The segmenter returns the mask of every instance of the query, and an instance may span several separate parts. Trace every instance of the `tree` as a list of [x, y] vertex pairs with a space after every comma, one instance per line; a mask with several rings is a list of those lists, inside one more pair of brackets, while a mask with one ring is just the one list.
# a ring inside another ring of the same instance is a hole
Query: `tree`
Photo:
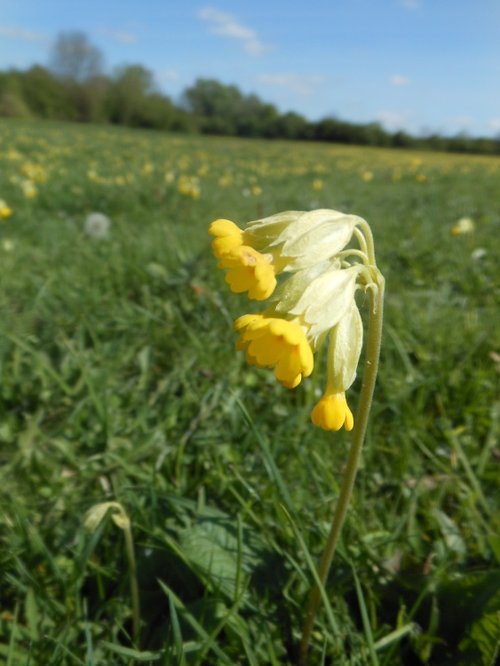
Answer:
[[60, 33], [56, 39], [52, 47], [50, 59], [50, 68], [56, 76], [66, 81], [71, 81], [82, 83], [101, 75], [103, 68], [103, 56], [101, 51], [90, 43], [87, 37], [83, 32], [75, 31]]
[[150, 125], [144, 122], [144, 112], [148, 100], [156, 91], [154, 77], [151, 71], [140, 65], [128, 65], [117, 69], [109, 92], [108, 107], [108, 114], [111, 122], [137, 126]]

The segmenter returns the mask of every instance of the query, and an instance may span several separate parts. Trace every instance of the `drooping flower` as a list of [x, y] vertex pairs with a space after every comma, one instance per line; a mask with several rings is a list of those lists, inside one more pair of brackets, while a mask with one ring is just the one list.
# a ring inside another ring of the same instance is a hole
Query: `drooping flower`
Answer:
[[[346, 392], [354, 381], [363, 341], [363, 327], [355, 296], [359, 289], [376, 289], [379, 273], [376, 267], [371, 232], [366, 221], [359, 217], [325, 209], [309, 212], [289, 211], [251, 222], [243, 230], [230, 220], [218, 219], [210, 225], [209, 232], [213, 236], [212, 247], [220, 268], [226, 271], [226, 281], [235, 293], [247, 292], [250, 299], [270, 302], [263, 312], [246, 314], [236, 320], [235, 329], [239, 335], [236, 348], [245, 352], [247, 361], [260, 368], [272, 368], [278, 381], [287, 388], [294, 388], [313, 372], [314, 356], [328, 338], [327, 371], [327, 385], [324, 393], [311, 415], [314, 424], [326, 430], [352, 429], [354, 420], [346, 398]], [[358, 240], [359, 249], [347, 247], [354, 236]]]
[[282, 272], [293, 271], [311, 266], [328, 259], [344, 248], [350, 240], [357, 222], [360, 218], [325, 209], [309, 212], [289, 211], [251, 222], [243, 231], [231, 220], [219, 219], [210, 224], [209, 232], [214, 238], [212, 246], [215, 255], [219, 260], [219, 267], [228, 271], [226, 280], [234, 292], [239, 293], [247, 291], [251, 299], [264, 300], [271, 296], [277, 284], [276, 276]]
[[261, 368], [274, 367], [276, 377], [286, 388], [294, 388], [300, 383], [302, 378], [310, 375], [314, 366], [313, 354], [306, 333], [305, 328], [296, 322], [285, 319], [259, 314], [246, 314], [235, 321], [235, 330], [240, 333], [240, 338], [237, 343], [237, 348], [245, 351], [248, 362]]

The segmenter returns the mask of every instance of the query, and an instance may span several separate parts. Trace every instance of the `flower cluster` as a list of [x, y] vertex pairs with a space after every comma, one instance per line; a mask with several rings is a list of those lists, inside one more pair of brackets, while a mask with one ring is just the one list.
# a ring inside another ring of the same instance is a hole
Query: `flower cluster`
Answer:
[[[315, 354], [328, 339], [327, 385], [324, 393], [310, 415], [314, 424], [326, 430], [353, 429], [354, 420], [344, 394], [354, 381], [363, 341], [363, 327], [355, 296], [358, 289], [376, 289], [378, 272], [375, 262], [372, 235], [367, 222], [360, 217], [325, 209], [310, 212], [288, 211], [251, 222], [243, 230], [230, 220], [219, 219], [210, 224], [209, 233], [214, 237], [212, 247], [220, 268], [226, 271], [226, 281], [234, 293], [247, 293], [250, 299], [268, 302], [268, 306], [263, 312], [246, 314], [236, 320], [235, 329], [239, 335], [237, 349], [244, 351], [248, 362], [260, 368], [273, 368], [277, 380], [286, 388], [294, 388], [313, 371]], [[354, 236], [360, 248], [346, 249]]]

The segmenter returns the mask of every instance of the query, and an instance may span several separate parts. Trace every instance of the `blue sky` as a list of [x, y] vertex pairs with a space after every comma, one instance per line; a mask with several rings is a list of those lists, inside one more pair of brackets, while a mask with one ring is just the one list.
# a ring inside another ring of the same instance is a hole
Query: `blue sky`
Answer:
[[130, 0], [0, 0], [0, 69], [15, 67], [23, 69], [34, 63], [47, 64], [51, 43], [60, 31], [82, 30], [104, 54], [107, 70], [122, 64], [140, 63], [152, 70], [161, 89], [175, 99], [198, 77], [215, 78], [224, 83], [236, 83], [244, 93], [255, 92], [264, 100], [274, 103], [281, 111], [294, 110], [313, 120], [329, 115], [357, 122], [381, 121], [389, 130], [402, 128], [417, 134], [427, 130], [451, 134], [466, 130], [470, 135], [496, 136], [500, 134], [500, 0], [311, 0], [302, 3], [291, 0], [145, 0], [141, 2]]

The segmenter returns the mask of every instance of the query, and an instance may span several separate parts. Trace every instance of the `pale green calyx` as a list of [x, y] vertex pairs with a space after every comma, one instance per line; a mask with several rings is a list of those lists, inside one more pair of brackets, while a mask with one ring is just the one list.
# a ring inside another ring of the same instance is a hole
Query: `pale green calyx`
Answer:
[[300, 271], [294, 274], [287, 280], [283, 284], [276, 295], [279, 299], [276, 305], [276, 311], [297, 316], [308, 328], [308, 336], [314, 350], [324, 334], [338, 324], [353, 302], [356, 289], [356, 281], [361, 267], [357, 265], [344, 269], [335, 265], [314, 276], [317, 271], [317, 267]]
[[328, 375], [326, 387], [334, 393], [341, 393], [349, 389], [355, 379], [363, 342], [363, 325], [359, 309], [353, 299], [351, 304], [340, 319], [337, 325], [331, 330], [328, 353], [327, 364]]
[[321, 262], [330, 259], [344, 249], [351, 239], [355, 226], [362, 218], [327, 209], [320, 209], [308, 212], [289, 211], [258, 220], [249, 223], [244, 232], [244, 236], [261, 252], [272, 252], [278, 250], [282, 265], [281, 270], [288, 271], [293, 271], [316, 265]]

